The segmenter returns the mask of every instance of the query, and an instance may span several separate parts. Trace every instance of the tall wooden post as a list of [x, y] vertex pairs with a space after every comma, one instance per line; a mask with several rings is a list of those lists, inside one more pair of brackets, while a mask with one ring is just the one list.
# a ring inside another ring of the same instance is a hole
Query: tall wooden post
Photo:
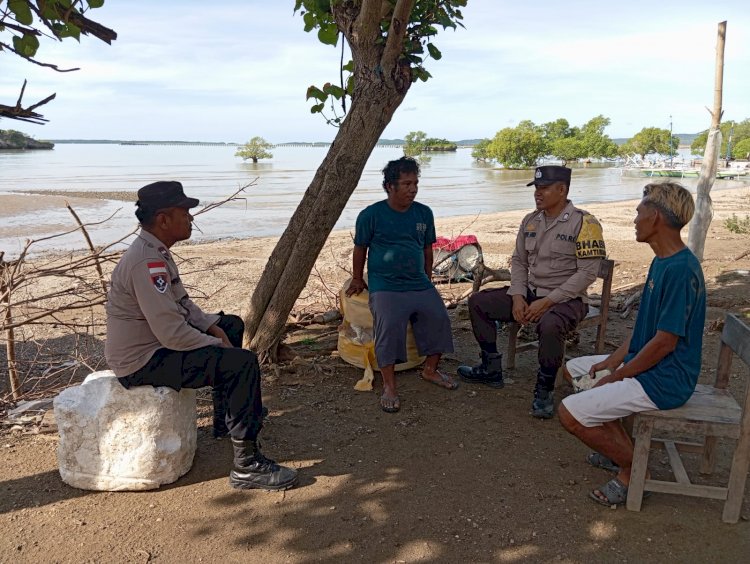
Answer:
[[726, 33], [726, 21], [718, 23], [718, 35], [717, 39], [714, 99], [713, 111], [709, 110], [712, 118], [700, 174], [697, 185], [696, 210], [689, 229], [688, 246], [699, 260], [703, 260], [705, 241], [713, 215], [712, 201], [709, 193], [715, 180], [719, 153], [721, 145], [721, 137], [720, 124], [723, 112], [722, 107], [724, 52]]

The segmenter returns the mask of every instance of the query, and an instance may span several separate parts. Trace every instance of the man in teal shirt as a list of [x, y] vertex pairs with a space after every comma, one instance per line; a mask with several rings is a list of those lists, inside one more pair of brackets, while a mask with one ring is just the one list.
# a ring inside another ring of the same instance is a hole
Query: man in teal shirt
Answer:
[[622, 504], [626, 501], [633, 456], [633, 442], [621, 423], [621, 418], [640, 411], [673, 409], [683, 405], [693, 393], [701, 370], [702, 339], [705, 319], [706, 301], [704, 278], [698, 260], [682, 241], [679, 230], [691, 220], [694, 210], [694, 202], [689, 192], [679, 184], [669, 182], [646, 185], [634, 222], [637, 242], [647, 242], [655, 254], [648, 273], [634, 329], [631, 336], [613, 354], [572, 359], [566, 366], [566, 378], [573, 381], [587, 373], [595, 380], [592, 389], [564, 398], [559, 411], [560, 423], [570, 432], [596, 451], [589, 455], [588, 462], [594, 466], [617, 472], [617, 476], [601, 487], [592, 491], [589, 496], [598, 503], [609, 506]]
[[[347, 292], [348, 296], [361, 293], [365, 288], [369, 288], [369, 303], [373, 318], [376, 359], [383, 378], [384, 390], [379, 403], [385, 412], [397, 412], [400, 408], [400, 400], [396, 390], [395, 365], [407, 361], [406, 337], [407, 325], [411, 322], [419, 354], [426, 357], [421, 378], [450, 390], [456, 389], [459, 384], [437, 369], [442, 353], [453, 352], [450, 321], [440, 296], [431, 281], [433, 257], [432, 245], [436, 239], [433, 215], [429, 207], [415, 201], [418, 188], [419, 165], [413, 158], [403, 157], [388, 163], [384, 169], [383, 187], [387, 194], [387, 199], [368, 206], [359, 214], [356, 224], [353, 258], [353, 277]], [[365, 261], [368, 267], [368, 285], [364, 280]]]

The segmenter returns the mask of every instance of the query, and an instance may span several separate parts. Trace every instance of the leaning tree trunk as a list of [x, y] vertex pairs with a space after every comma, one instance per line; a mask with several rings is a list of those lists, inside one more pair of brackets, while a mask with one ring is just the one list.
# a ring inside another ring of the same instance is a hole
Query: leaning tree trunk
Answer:
[[719, 153], [722, 139], [720, 128], [722, 113], [723, 70], [725, 38], [726, 34], [726, 21], [718, 23], [718, 33], [716, 51], [715, 86], [713, 111], [711, 111], [712, 120], [709, 132], [699, 179], [697, 185], [696, 210], [689, 229], [688, 246], [701, 262], [703, 259], [706, 236], [713, 217], [713, 210], [710, 192], [715, 180]]
[[[408, 9], [401, 28], [393, 23], [385, 46], [374, 40], [373, 28], [367, 28], [367, 23], [379, 25], [377, 17], [370, 21], [358, 21], [359, 12], [349, 4], [349, 14], [335, 9], [338, 24], [349, 42], [355, 64], [355, 88], [350, 109], [329, 150], [270, 257], [252, 296], [245, 321], [244, 345], [256, 351], [261, 360], [275, 360], [277, 345], [283, 333], [288, 315], [306, 284], [313, 266], [329, 235], [358, 183], [368, 158], [388, 123], [403, 100], [411, 84], [411, 70], [407, 63], [398, 61], [405, 27], [413, 2], [407, 2]], [[393, 33], [400, 33], [401, 38], [395, 46], [390, 43]]]

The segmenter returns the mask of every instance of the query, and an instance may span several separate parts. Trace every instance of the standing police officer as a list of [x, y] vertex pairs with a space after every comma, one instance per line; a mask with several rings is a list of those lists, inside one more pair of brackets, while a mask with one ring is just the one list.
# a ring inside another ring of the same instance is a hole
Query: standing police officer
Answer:
[[[176, 390], [212, 386], [215, 392], [217, 411], [225, 410], [225, 426], [231, 436], [234, 453], [234, 468], [230, 474], [230, 486], [242, 489], [256, 488], [272, 490], [288, 489], [297, 482], [297, 470], [281, 466], [263, 456], [257, 440], [263, 422], [259, 367], [255, 353], [241, 348], [242, 322], [238, 317], [204, 313], [189, 297], [181, 282], [178, 270], [169, 250], [176, 242], [189, 239], [192, 229], [192, 216], [188, 210], [198, 205], [199, 200], [185, 196], [181, 183], [174, 181], [159, 181], [139, 189], [136, 214], [142, 229], [114, 269], [106, 306], [107, 320], [106, 360], [125, 388], [141, 385], [168, 386]], [[221, 422], [217, 422], [213, 433], [222, 434]]]
[[588, 286], [595, 281], [602, 260], [606, 255], [601, 226], [595, 217], [575, 207], [567, 198], [572, 170], [561, 166], [542, 166], [536, 168], [535, 177], [527, 186], [534, 185], [535, 211], [525, 216], [521, 223], [511, 264], [511, 286], [506, 288], [484, 290], [469, 297], [469, 311], [474, 335], [481, 349], [481, 363], [474, 367], [460, 366], [457, 373], [467, 382], [480, 383], [499, 388], [503, 386], [502, 366], [496, 343], [496, 321], [515, 321], [521, 324], [537, 323], [539, 366], [531, 411], [534, 417], [547, 419], [552, 417], [554, 408], [553, 391], [557, 372], [563, 361], [565, 334], [574, 329], [587, 313], [586, 293]]

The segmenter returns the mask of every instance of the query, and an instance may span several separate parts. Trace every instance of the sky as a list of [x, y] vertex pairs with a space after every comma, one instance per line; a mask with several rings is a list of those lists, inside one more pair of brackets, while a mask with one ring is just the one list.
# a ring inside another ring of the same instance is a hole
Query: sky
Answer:
[[[611, 138], [630, 137], [644, 127], [670, 127], [670, 118], [674, 133], [695, 133], [707, 128], [711, 120], [706, 108], [713, 106], [717, 24], [727, 19], [724, 77], [724, 121], [750, 118], [750, 11], [746, 0], [681, 0], [606, 2], [599, 0], [548, 1], [468, 0], [462, 29], [441, 31], [434, 42], [444, 56], [425, 65], [434, 78], [413, 84], [382, 138], [402, 138], [410, 131], [422, 130], [429, 136], [455, 140], [491, 137], [498, 131], [528, 119], [540, 124], [562, 117], [579, 126], [600, 113], [612, 119], [606, 132]], [[14, 105], [24, 79], [28, 79], [24, 107], [56, 92], [57, 98], [39, 110], [50, 122], [41, 126], [2, 119], [0, 129], [16, 129], [40, 139], [109, 139], [243, 142], [258, 134], [274, 144], [290, 141], [332, 141], [337, 131], [308, 110], [313, 102], [304, 100], [307, 87], [337, 81], [340, 49], [320, 44], [315, 33], [304, 33], [302, 18], [293, 12], [294, 0], [106, 0], [104, 7], [90, 12], [88, 16], [119, 33], [111, 47], [90, 36], [60, 43], [44, 40], [36, 58], [63, 67], [80, 67], [79, 72], [61, 73], [35, 66], [7, 52], [0, 52], [0, 102]]]

